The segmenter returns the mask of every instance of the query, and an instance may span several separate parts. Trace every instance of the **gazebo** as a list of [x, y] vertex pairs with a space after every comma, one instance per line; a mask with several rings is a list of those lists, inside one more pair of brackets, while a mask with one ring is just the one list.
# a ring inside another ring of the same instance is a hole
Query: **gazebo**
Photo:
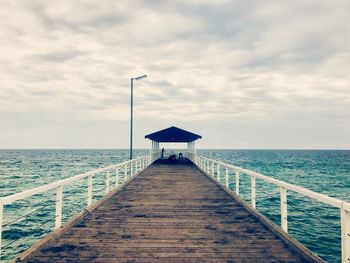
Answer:
[[187, 143], [187, 147], [188, 151], [195, 153], [196, 153], [195, 141], [202, 138], [202, 136], [196, 134], [173, 126], [150, 134], [149, 134], [145, 136], [146, 139], [150, 139], [152, 143], [151, 149], [151, 153], [156, 152], [154, 151], [159, 151], [159, 143]]

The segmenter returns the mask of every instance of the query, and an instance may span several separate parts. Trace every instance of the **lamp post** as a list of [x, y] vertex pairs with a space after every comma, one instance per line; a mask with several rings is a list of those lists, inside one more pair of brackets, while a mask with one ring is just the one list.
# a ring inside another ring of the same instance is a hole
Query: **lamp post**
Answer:
[[147, 75], [143, 75], [138, 77], [132, 78], [131, 79], [131, 100], [130, 123], [130, 160], [132, 160], [133, 152], [133, 81], [135, 80], [139, 80], [143, 79], [147, 77]]

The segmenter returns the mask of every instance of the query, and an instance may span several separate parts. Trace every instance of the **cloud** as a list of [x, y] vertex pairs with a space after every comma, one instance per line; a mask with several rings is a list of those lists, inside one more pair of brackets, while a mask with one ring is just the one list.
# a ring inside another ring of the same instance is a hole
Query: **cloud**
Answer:
[[84, 54], [83, 52], [80, 52], [76, 50], [69, 50], [65, 51], [57, 51], [39, 55], [36, 56], [38, 59], [43, 60], [47, 62], [62, 63], [71, 60], [80, 56]]
[[[263, 1], [132, 1], [49, 1], [39, 0], [29, 1], [1, 1], [0, 41], [1, 45], [0, 84], [0, 117], [9, 125], [5, 130], [13, 129], [9, 139], [0, 139], [0, 147], [17, 147], [16, 139], [18, 127], [25, 130], [26, 126], [21, 124], [23, 118], [38, 125], [38, 134], [58, 125], [63, 129], [75, 122], [77, 132], [81, 132], [80, 126], [110, 123], [126, 124], [129, 118], [130, 78], [138, 75], [149, 74], [147, 79], [135, 82], [135, 110], [141, 131], [167, 124], [179, 124], [192, 128], [196, 125], [203, 128], [211, 122], [213, 132], [224, 130], [248, 134], [245, 129], [254, 125], [258, 131], [262, 122], [273, 130], [278, 124], [285, 125], [284, 120], [291, 120], [296, 127], [310, 120], [329, 126], [336, 124], [344, 142], [343, 146], [334, 138], [334, 133], [329, 131], [322, 137], [335, 142], [334, 147], [350, 147], [344, 135], [350, 128], [348, 117], [350, 106], [350, 52], [349, 1], [315, 1], [290, 0], [281, 2], [276, 0]], [[127, 136], [121, 137], [119, 147], [126, 146]], [[85, 137], [94, 137], [94, 129], [90, 127]], [[252, 135], [247, 143], [261, 145]], [[57, 147], [65, 140], [70, 140], [67, 133], [57, 143]], [[241, 124], [242, 131], [235, 128], [237, 123]], [[29, 147], [36, 147], [36, 138]], [[46, 128], [40, 131], [40, 125]]]

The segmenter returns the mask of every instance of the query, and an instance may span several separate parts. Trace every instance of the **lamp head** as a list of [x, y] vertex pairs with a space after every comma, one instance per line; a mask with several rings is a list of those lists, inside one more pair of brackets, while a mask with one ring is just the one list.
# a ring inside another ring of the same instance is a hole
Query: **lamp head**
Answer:
[[148, 77], [146, 76], [148, 75], [144, 75], [140, 76], [132, 79], [136, 80], [140, 80]]

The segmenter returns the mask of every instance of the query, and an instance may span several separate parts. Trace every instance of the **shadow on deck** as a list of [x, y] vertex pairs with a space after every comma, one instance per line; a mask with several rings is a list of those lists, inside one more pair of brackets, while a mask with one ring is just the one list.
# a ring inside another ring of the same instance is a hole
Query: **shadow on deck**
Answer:
[[160, 158], [154, 162], [153, 165], [193, 165], [193, 163], [189, 160], [187, 158], [183, 158], [172, 160], [167, 159], [169, 158]]

